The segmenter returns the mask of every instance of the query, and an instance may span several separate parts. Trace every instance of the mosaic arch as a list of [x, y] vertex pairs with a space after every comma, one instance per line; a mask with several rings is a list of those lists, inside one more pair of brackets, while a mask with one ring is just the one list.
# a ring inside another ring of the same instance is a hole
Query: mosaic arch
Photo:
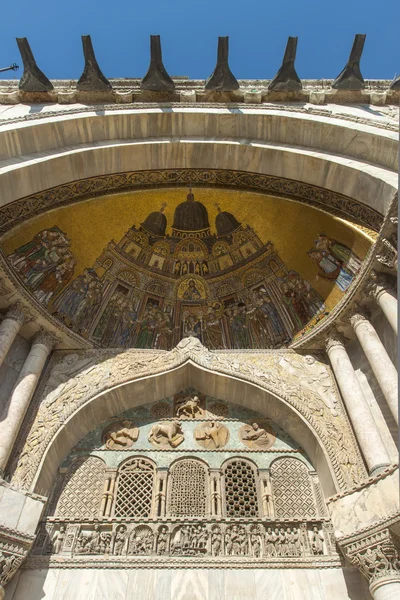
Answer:
[[169, 350], [185, 337], [194, 336], [210, 349], [256, 349], [285, 347], [325, 318], [346, 292], [360, 268], [373, 240], [346, 221], [296, 202], [250, 192], [199, 188], [192, 190], [177, 188], [123, 193], [97, 198], [55, 210], [24, 223], [3, 236], [1, 245], [9, 264], [36, 299], [73, 331], [101, 347], [130, 347]]

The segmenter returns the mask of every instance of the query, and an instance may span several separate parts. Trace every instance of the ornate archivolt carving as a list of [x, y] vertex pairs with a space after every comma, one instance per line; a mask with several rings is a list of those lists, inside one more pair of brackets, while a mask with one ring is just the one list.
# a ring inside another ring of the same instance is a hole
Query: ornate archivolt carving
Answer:
[[22, 533], [22, 532], [0, 525], [0, 586], [5, 586], [15, 574], [24, 560], [35, 539], [35, 536]]
[[[367, 476], [332, 375], [325, 365], [318, 363], [318, 367], [308, 364], [302, 356], [290, 351], [274, 351], [261, 353], [241, 352], [209, 352], [197, 339], [188, 338], [181, 341], [175, 349], [169, 352], [160, 351], [146, 352], [131, 350], [121, 353], [110, 351], [91, 352], [87, 357], [90, 366], [62, 384], [55, 390], [43, 398], [31, 427], [24, 435], [26, 439], [15, 470], [14, 479], [22, 487], [28, 488], [34, 479], [41, 460], [55, 434], [61, 429], [70, 416], [93, 397], [115, 386], [146, 376], [154, 376], [190, 361], [213, 372], [223, 374], [256, 384], [289, 404], [305, 418], [319, 437], [329, 456], [340, 488], [352, 487]], [[161, 422], [154, 431], [151, 441], [157, 445], [175, 443], [181, 434], [177, 431], [171, 434], [160, 430]], [[73, 371], [82, 359], [77, 354], [77, 359], [67, 367]], [[318, 381], [316, 370], [323, 370], [323, 382]], [[286, 366], [290, 359], [292, 369]]]

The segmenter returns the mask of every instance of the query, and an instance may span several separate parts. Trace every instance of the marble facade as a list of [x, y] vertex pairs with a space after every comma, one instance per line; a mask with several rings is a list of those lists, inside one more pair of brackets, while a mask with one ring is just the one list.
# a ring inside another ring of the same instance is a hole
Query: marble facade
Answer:
[[[20, 103], [24, 92], [0, 85], [0, 233], [12, 237], [12, 229], [59, 208], [102, 195], [167, 185], [167, 177], [180, 178], [182, 188], [193, 178], [194, 185], [256, 191], [307, 205], [345, 221], [354, 236], [365, 235], [371, 249], [361, 257], [359, 271], [330, 313], [313, 328], [282, 344], [267, 348], [242, 345], [209, 348], [197, 337], [176, 335], [168, 347], [111, 347], [68, 327], [36, 297], [0, 250], [0, 401], [2, 417], [0, 424], [0, 584], [0, 596], [8, 600], [82, 598], [205, 600], [233, 598], [391, 600], [400, 594], [400, 516], [396, 408], [396, 320], [398, 111], [393, 100], [396, 91], [382, 92], [374, 83], [357, 99], [375, 102], [373, 111], [324, 92], [323, 102], [316, 83], [307, 82], [306, 104], [267, 99], [259, 84], [241, 82], [240, 108], [203, 98], [198, 82], [185, 82], [169, 109], [147, 102], [132, 82], [130, 93], [117, 86], [99, 115], [76, 91], [60, 83], [51, 94], [55, 104], [43, 103], [40, 111], [29, 114], [29, 105]], [[256, 102], [249, 89], [259, 85]], [[165, 230], [161, 242], [172, 241]], [[113, 242], [105, 259], [112, 258]], [[93, 265], [102, 277], [100, 262]], [[190, 478], [197, 483], [194, 495]], [[207, 244], [216, 239], [211, 231]]]

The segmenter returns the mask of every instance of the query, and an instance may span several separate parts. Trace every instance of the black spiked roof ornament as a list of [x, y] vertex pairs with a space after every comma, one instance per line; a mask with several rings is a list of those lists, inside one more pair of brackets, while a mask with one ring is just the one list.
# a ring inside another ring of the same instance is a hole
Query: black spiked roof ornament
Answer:
[[41, 71], [37, 65], [28, 41], [26, 37], [22, 38], [16, 38], [16, 39], [23, 63], [24, 71], [19, 83], [19, 89], [28, 92], [46, 92], [54, 89], [52, 84], [45, 74]]
[[393, 81], [391, 83], [389, 87], [390, 90], [398, 91], [399, 90], [400, 92], [400, 75], [396, 77], [395, 77]]
[[297, 47], [298, 37], [289, 37], [288, 39], [282, 64], [276, 75], [271, 81], [268, 87], [269, 91], [281, 91], [290, 92], [297, 91], [302, 89], [302, 84], [300, 79], [297, 74], [295, 67], [295, 62]]
[[175, 89], [175, 85], [172, 79], [167, 72], [163, 64], [162, 57], [161, 43], [159, 35], [150, 35], [150, 52], [151, 56], [149, 69], [141, 82], [141, 89], [144, 90], [160, 92], [173, 92]]
[[206, 81], [205, 88], [206, 90], [221, 91], [234, 91], [239, 89], [239, 83], [232, 73], [230, 69], [228, 61], [229, 41], [229, 37], [218, 37], [218, 43], [217, 62], [214, 71]]
[[85, 62], [83, 73], [77, 83], [77, 89], [80, 91], [108, 91], [112, 89], [111, 83], [108, 80], [104, 75], [101, 70], [96, 59], [90, 35], [83, 35], [82, 40], [83, 50]]
[[347, 64], [342, 71], [334, 81], [332, 85], [332, 88], [340, 90], [346, 90], [357, 91], [365, 88], [365, 83], [360, 70], [360, 61], [364, 46], [366, 37], [366, 34], [356, 34]]

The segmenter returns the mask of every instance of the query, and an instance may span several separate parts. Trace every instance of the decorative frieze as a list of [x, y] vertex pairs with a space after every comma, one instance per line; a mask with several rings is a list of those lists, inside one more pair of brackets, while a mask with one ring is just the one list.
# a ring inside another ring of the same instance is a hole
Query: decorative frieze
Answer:
[[164, 519], [162, 523], [150, 520], [119, 519], [113, 523], [108, 520], [93, 521], [49, 519], [43, 522], [27, 568], [36, 567], [48, 560], [51, 566], [58, 566], [61, 562], [77, 568], [96, 565], [112, 568], [119, 566], [126, 568], [165, 566], [172, 566], [191, 558], [198, 558], [199, 565], [223, 567], [233, 563], [239, 567], [248, 567], [256, 561], [257, 566], [290, 567], [308, 566], [318, 568], [339, 561], [335, 546], [332, 542], [329, 522], [322, 520], [301, 521], [297, 520], [258, 520], [254, 522], [247, 519], [220, 519], [216, 520], [186, 519]]
[[22, 532], [0, 525], [0, 586], [6, 585], [14, 575], [27, 555], [28, 552], [33, 543], [35, 536], [26, 534]]

